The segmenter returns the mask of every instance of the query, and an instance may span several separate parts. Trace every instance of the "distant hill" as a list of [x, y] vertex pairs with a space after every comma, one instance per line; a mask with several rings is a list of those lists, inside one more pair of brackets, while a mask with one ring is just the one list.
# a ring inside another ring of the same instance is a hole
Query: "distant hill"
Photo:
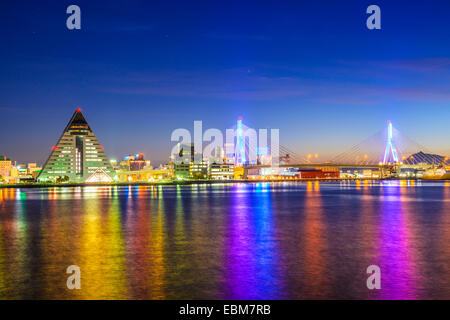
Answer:
[[425, 153], [421, 151], [419, 152], [414, 154], [408, 157], [408, 159], [404, 160], [403, 163], [408, 164], [414, 165], [417, 164], [424, 163], [432, 165], [436, 165], [441, 163], [445, 160], [445, 156], [438, 155], [434, 154]]

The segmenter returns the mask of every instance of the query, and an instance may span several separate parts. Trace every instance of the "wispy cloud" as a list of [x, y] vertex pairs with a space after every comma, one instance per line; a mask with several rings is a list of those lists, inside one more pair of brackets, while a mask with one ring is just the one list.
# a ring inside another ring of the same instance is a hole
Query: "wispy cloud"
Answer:
[[[99, 90], [115, 94], [179, 97], [188, 97], [249, 100], [302, 99], [309, 102], [335, 104], [370, 105], [384, 99], [405, 101], [436, 102], [450, 102], [450, 81], [445, 81], [441, 78], [433, 78], [434, 70], [441, 70], [450, 66], [450, 62], [445, 59], [434, 59], [426, 61], [405, 63], [378, 62], [370, 62], [365, 65], [378, 65], [377, 72], [390, 75], [389, 82], [361, 75], [362, 69], [343, 71], [342, 64], [328, 68], [328, 72], [335, 75], [334, 67], [346, 76], [325, 77], [326, 72], [320, 68], [316, 70], [310, 70], [308, 77], [304, 77], [300, 74], [287, 76], [269, 75], [262, 70], [257, 68], [223, 70], [219, 72], [181, 72], [137, 73], [129, 74], [113, 80], [102, 86]], [[392, 68], [401, 68], [426, 73], [429, 77], [424, 76], [419, 79], [405, 79], [403, 75], [392, 74]], [[311, 74], [318, 74], [317, 78], [311, 77]]]

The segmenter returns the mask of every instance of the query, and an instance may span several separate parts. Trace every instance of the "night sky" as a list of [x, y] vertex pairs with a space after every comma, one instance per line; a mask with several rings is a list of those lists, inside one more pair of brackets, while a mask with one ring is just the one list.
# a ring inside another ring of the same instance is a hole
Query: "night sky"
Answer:
[[[155, 163], [165, 162], [174, 143], [170, 141], [171, 132], [178, 127], [193, 130], [193, 120], [202, 120], [204, 129], [211, 128], [225, 129], [233, 126], [240, 115], [247, 126], [257, 128], [279, 128], [281, 144], [302, 154], [318, 153], [323, 159], [349, 148], [381, 129], [389, 119], [405, 135], [436, 152], [450, 149], [450, 1], [322, 1], [296, 1], [280, 3], [260, 1], [98, 1], [3, 1], [0, 10], [0, 35], [2, 43], [0, 53], [0, 153], [20, 162], [44, 162], [76, 108], [81, 108], [109, 157], [120, 158], [129, 153], [143, 152]], [[375, 3], [381, 7], [381, 30], [367, 30], [366, 25], [366, 7]], [[71, 3], [81, 7], [81, 30], [68, 30], [66, 9]]]

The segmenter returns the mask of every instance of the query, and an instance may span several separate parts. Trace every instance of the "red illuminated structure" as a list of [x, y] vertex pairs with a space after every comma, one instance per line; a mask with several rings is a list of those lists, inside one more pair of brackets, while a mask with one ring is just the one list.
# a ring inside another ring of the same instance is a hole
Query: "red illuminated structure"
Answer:
[[339, 179], [340, 177], [340, 172], [338, 171], [332, 171], [312, 170], [303, 170], [305, 171], [300, 171], [300, 178], [303, 179]]

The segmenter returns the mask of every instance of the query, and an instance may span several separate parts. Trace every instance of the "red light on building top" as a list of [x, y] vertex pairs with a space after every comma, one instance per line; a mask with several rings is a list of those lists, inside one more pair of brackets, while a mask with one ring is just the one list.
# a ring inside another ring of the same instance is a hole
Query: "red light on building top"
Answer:
[[77, 112], [81, 112], [81, 108], [77, 108], [76, 110]]
[[240, 121], [242, 121], [242, 117], [241, 116], [237, 119]]
[[57, 148], [57, 146], [53, 146], [52, 149], [52, 150], [56, 150]]

